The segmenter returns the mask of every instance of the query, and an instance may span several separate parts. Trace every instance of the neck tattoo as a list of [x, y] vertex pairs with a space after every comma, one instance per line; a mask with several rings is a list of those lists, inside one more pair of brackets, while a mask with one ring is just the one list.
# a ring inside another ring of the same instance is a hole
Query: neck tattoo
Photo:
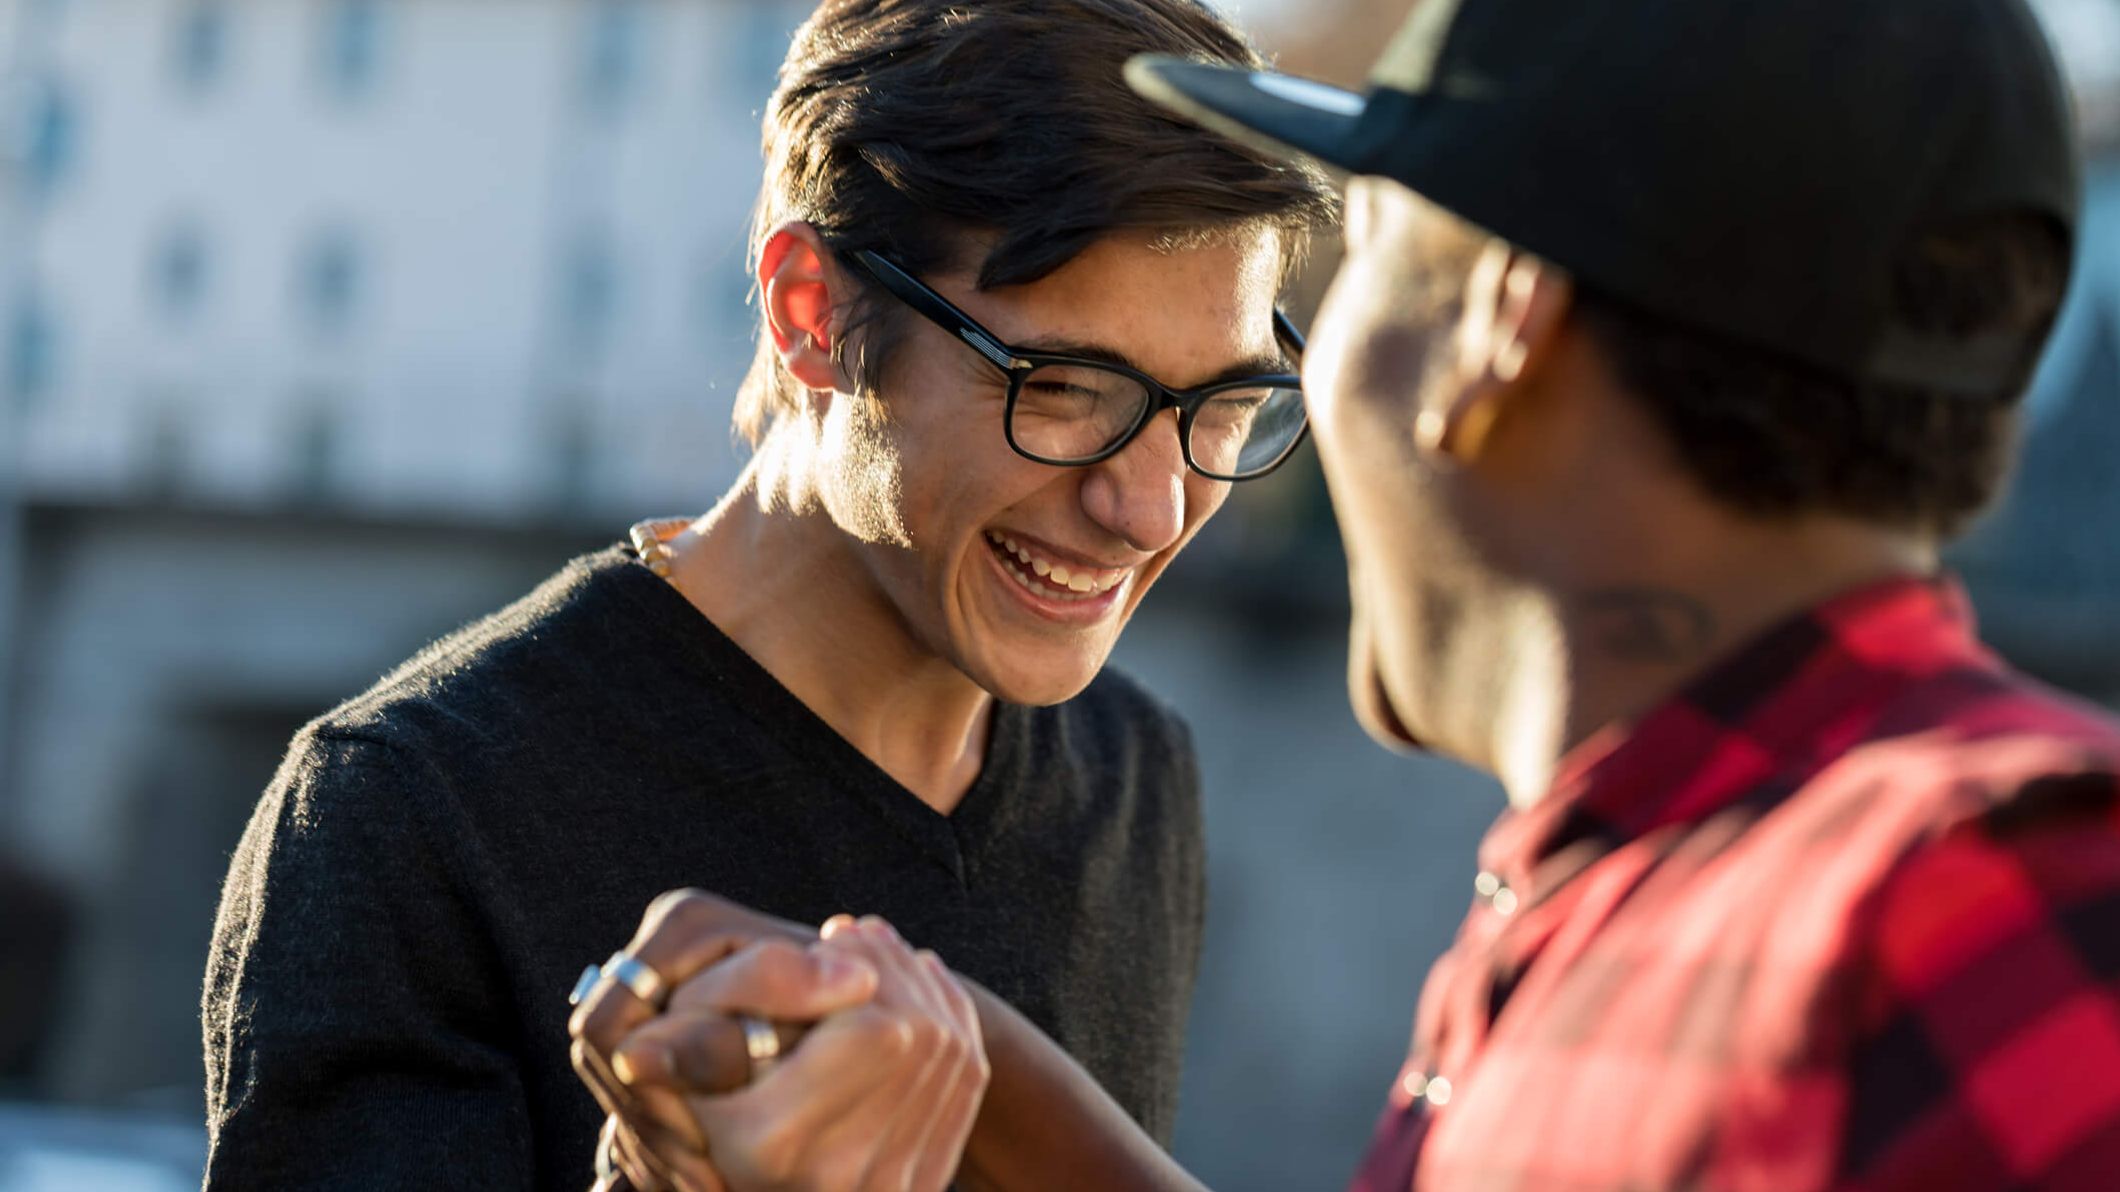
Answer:
[[1680, 593], [1652, 588], [1624, 588], [1588, 592], [1576, 601], [1592, 640], [1609, 653], [1627, 661], [1646, 664], [1682, 663], [1697, 659], [1714, 640], [1718, 626], [1713, 615], [1704, 604]]

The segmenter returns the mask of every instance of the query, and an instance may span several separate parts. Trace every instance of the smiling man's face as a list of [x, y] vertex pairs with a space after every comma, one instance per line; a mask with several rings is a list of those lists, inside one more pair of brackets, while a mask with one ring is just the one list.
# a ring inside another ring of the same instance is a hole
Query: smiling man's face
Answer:
[[[1003, 433], [1008, 378], [983, 356], [924, 319], [898, 311], [903, 329], [873, 405], [841, 397], [827, 419], [825, 450], [834, 463], [826, 501], [840, 525], [854, 532], [861, 563], [914, 639], [1010, 703], [1051, 704], [1071, 697], [1093, 680], [1144, 593], [1226, 497], [1229, 486], [1194, 474], [1184, 465], [1174, 411], [1164, 411], [1119, 454], [1095, 466], [1064, 468], [1036, 463], [1012, 452]], [[922, 279], [1016, 349], [1094, 353], [1123, 361], [1174, 388], [1194, 387], [1251, 362], [1281, 360], [1271, 316], [1281, 269], [1276, 238], [1261, 232], [1173, 250], [1155, 245], [1145, 235], [1107, 237], [1038, 283], [981, 292], [967, 273], [938, 273]]]

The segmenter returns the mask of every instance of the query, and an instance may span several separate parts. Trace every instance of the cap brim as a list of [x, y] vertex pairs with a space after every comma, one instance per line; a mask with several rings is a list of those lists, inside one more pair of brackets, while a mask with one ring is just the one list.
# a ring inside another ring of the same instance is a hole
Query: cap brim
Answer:
[[1125, 79], [1139, 94], [1209, 129], [1266, 152], [1282, 156], [1304, 155], [1340, 169], [1353, 169], [1350, 153], [1353, 132], [1368, 102], [1359, 94], [1300, 77], [1205, 64], [1163, 55], [1138, 55], [1127, 61]]

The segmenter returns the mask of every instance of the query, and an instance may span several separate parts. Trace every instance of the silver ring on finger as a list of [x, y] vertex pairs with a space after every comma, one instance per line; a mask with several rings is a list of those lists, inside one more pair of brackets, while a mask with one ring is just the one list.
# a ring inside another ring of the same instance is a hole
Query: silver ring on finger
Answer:
[[778, 1031], [770, 1021], [748, 1015], [739, 1015], [738, 1020], [743, 1032], [746, 1051], [750, 1061], [750, 1083], [754, 1084], [765, 1077], [777, 1063], [781, 1054], [781, 1045]]
[[629, 952], [622, 950], [613, 955], [602, 967], [602, 974], [617, 981], [658, 1014], [663, 1011], [671, 992], [670, 986], [655, 969]]

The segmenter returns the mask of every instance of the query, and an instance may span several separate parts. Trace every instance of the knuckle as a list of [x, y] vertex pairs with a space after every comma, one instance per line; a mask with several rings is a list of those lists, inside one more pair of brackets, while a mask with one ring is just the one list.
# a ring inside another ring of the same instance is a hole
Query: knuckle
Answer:
[[609, 1049], [605, 1046], [617, 1033], [615, 1020], [616, 1014], [612, 999], [600, 997], [578, 1008], [571, 1025], [579, 1027], [571, 1033], [575, 1040], [599, 1051]]
[[716, 924], [724, 914], [726, 903], [717, 896], [698, 888], [683, 888], [669, 891], [659, 896], [650, 906], [648, 919], [657, 928], [672, 927], [686, 931], [704, 930]]
[[571, 1042], [569, 1048], [570, 1061], [576, 1072], [586, 1078], [595, 1078], [597, 1074], [593, 1071], [589, 1058], [589, 1050], [582, 1038], [576, 1037]]

